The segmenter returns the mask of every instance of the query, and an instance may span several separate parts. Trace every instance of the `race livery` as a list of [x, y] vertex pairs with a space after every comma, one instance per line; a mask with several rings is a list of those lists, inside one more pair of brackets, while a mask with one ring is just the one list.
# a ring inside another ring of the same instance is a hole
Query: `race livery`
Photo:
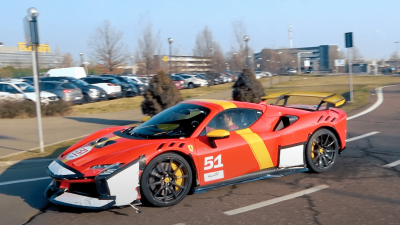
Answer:
[[[202, 192], [216, 187], [281, 176], [311, 170], [315, 172], [323, 172], [332, 168], [336, 162], [337, 156], [345, 149], [346, 131], [346, 113], [336, 107], [345, 104], [345, 99], [338, 94], [311, 92], [286, 92], [267, 95], [259, 104], [244, 102], [202, 99], [185, 101], [167, 109], [151, 118], [145, 117], [141, 125], [132, 127], [123, 126], [104, 129], [90, 135], [69, 148], [47, 167], [47, 172], [53, 179], [45, 193], [50, 202], [55, 204], [92, 209], [105, 209], [115, 206], [136, 205], [143, 201], [155, 206], [168, 206], [178, 203], [190, 192]], [[318, 104], [313, 106], [287, 104], [291, 96], [314, 97], [319, 99]], [[267, 101], [277, 101], [268, 105]]]

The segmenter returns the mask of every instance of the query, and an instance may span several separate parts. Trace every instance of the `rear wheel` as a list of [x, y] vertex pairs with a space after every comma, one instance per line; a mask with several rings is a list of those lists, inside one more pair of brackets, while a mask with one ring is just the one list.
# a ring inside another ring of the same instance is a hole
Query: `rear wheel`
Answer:
[[177, 154], [173, 153], [168, 153], [156, 157], [147, 165], [141, 177], [141, 193], [144, 198], [144, 202], [152, 205], [161, 207], [164, 206], [170, 206], [178, 203], [185, 197], [191, 188], [192, 180], [192, 171], [190, 165], [184, 158]]
[[332, 168], [336, 161], [338, 153], [339, 144], [337, 139], [335, 135], [330, 131], [326, 129], [320, 129], [315, 132], [310, 138], [307, 144], [306, 157], [308, 166], [312, 171], [317, 172], [324, 172]]
[[83, 104], [88, 103], [90, 102], [90, 100], [88, 95], [84, 94], [83, 97], [83, 102], [81, 103], [85, 103]]
[[188, 86], [189, 89], [193, 89], [194, 88], [194, 84], [193, 83], [189, 83]]

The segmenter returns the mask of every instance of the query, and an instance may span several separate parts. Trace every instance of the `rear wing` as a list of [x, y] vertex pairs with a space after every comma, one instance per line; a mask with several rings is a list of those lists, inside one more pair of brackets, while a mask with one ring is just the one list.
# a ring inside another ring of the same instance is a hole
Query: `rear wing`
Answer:
[[289, 97], [294, 96], [307, 97], [322, 98], [321, 102], [319, 103], [317, 109], [318, 111], [322, 104], [327, 103], [327, 108], [332, 107], [338, 107], [343, 105], [346, 101], [346, 99], [342, 96], [338, 94], [333, 93], [317, 92], [308, 92], [295, 91], [291, 92], [283, 92], [270, 94], [261, 98], [265, 101], [271, 99], [277, 99], [275, 105], [281, 100], [284, 100], [283, 106], [286, 106]]

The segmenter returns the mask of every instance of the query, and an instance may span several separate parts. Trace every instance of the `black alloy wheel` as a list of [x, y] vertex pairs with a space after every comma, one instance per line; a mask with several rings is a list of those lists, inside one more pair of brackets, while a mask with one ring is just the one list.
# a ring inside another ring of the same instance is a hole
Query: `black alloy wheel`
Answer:
[[160, 155], [154, 158], [146, 167], [141, 177], [141, 191], [144, 202], [158, 207], [171, 206], [181, 201], [187, 194], [191, 188], [192, 180], [192, 171], [190, 165], [184, 158], [177, 154], [173, 153], [165, 153], [167, 154]]
[[332, 168], [336, 161], [338, 153], [339, 143], [337, 139], [335, 134], [330, 131], [326, 129], [319, 129], [311, 136], [307, 144], [306, 154], [307, 164], [310, 169], [315, 172], [324, 172]]

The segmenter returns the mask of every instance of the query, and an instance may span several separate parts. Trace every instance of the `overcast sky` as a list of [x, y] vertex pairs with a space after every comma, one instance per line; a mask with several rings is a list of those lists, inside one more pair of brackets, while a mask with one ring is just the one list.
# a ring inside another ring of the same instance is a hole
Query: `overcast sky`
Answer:
[[355, 45], [366, 59], [373, 59], [388, 58], [397, 48], [393, 42], [400, 41], [399, 18], [400, 0], [382, 0], [378, 1], [368, 0], [266, 0], [262, 1], [250, 0], [243, 1], [223, 0], [182, 1], [178, 0], [163, 1], [143, 0], [131, 0], [127, 1], [119, 0], [50, 1], [32, 0], [21, 1], [17, 0], [9, 1], [4, 0], [0, 5], [0, 41], [6, 46], [17, 46], [17, 42], [24, 42], [22, 19], [29, 7], [36, 7], [40, 14], [39, 19], [40, 38], [42, 43], [48, 42], [53, 51], [57, 45], [62, 53], [70, 52], [75, 59], [79, 59], [79, 52], [88, 53], [88, 39], [95, 29], [102, 24], [104, 20], [109, 20], [112, 26], [124, 32], [124, 40], [129, 47], [129, 51], [133, 53], [137, 47], [137, 39], [140, 34], [138, 20], [143, 17], [152, 22], [155, 32], [160, 31], [164, 54], [168, 51], [167, 37], [172, 37], [174, 41], [173, 45], [179, 48], [181, 54], [191, 55], [197, 33], [207, 26], [212, 30], [215, 40], [220, 43], [224, 51], [228, 51], [235, 42], [232, 29], [232, 21], [242, 20], [250, 37], [249, 45], [257, 52], [266, 47], [273, 48], [288, 47], [288, 27], [291, 22], [293, 26], [293, 47], [305, 47], [332, 44], [338, 44], [341, 50], [344, 45], [344, 32], [354, 32], [354, 41]]

